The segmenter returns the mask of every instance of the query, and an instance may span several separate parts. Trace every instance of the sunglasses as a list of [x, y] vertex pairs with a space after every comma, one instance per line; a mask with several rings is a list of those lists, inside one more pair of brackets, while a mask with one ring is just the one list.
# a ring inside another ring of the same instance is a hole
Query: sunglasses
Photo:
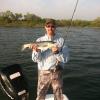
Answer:
[[53, 25], [48, 25], [45, 27], [50, 28], [55, 28], [55, 26]]

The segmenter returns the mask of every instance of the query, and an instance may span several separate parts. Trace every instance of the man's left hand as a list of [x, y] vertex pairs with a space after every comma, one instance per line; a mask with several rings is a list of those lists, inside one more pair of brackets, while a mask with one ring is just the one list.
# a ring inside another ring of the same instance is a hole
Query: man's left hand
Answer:
[[54, 54], [60, 53], [59, 52], [59, 47], [55, 46], [53, 47], [51, 48], [53, 49], [51, 49]]

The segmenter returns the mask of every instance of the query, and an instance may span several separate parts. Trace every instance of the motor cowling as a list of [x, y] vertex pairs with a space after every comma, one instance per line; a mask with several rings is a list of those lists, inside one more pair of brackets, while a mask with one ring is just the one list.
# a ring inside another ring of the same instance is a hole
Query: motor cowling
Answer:
[[17, 100], [28, 100], [29, 93], [28, 88], [28, 84], [26, 78], [23, 73], [21, 66], [18, 64], [13, 64], [15, 65], [11, 65], [4, 68], [0, 71], [0, 83], [1, 89], [2, 89], [5, 94], [6, 92], [6, 95], [12, 99]]

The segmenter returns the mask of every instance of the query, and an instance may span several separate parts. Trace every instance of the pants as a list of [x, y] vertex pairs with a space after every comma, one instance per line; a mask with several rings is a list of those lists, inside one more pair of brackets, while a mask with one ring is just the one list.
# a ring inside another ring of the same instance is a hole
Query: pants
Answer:
[[39, 71], [38, 74], [38, 83], [37, 92], [37, 96], [36, 100], [45, 100], [45, 97], [48, 89], [51, 84], [53, 90], [54, 96], [54, 100], [63, 100], [62, 87], [62, 82], [63, 84], [62, 77], [62, 70], [58, 70], [54, 72], [48, 71]]

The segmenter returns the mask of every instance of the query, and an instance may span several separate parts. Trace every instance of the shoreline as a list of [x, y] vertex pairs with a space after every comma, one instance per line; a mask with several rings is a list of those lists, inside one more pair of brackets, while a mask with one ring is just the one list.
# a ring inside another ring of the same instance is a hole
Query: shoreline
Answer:
[[[23, 28], [43, 28], [45, 26], [38, 25], [34, 26], [30, 26], [26, 25], [25, 26], [23, 25], [0, 25], [0, 28], [3, 27], [7, 28], [6, 27], [12, 28], [14, 27]], [[93, 26], [95, 27], [91, 26], [83, 26], [85, 27], [81, 26], [72, 26], [70, 27], [81, 28], [95, 28], [100, 29], [100, 27], [97, 27]], [[66, 28], [70, 26], [56, 26], [59, 27], [66, 27]]]

